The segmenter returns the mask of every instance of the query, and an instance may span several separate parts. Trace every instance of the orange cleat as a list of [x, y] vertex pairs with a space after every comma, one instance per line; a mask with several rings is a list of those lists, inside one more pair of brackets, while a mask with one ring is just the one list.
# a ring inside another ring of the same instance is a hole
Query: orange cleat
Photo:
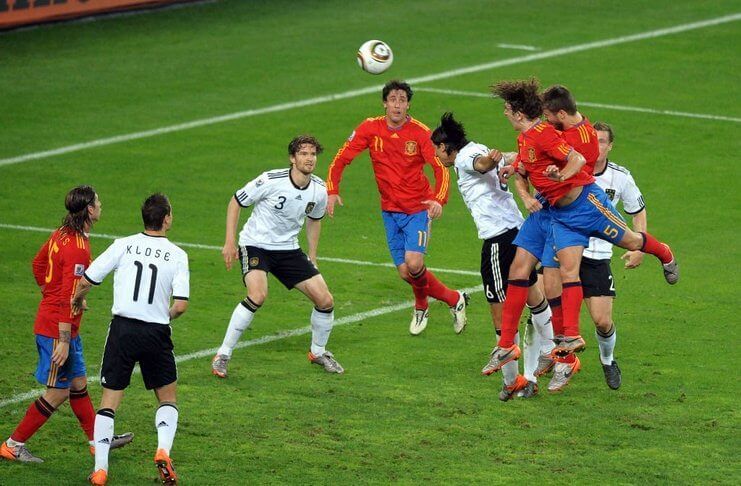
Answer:
[[91, 473], [87, 480], [93, 485], [100, 486], [105, 486], [107, 481], [107, 472], [102, 469], [98, 469], [98, 470]]
[[172, 461], [167, 453], [162, 449], [158, 449], [154, 458], [155, 465], [157, 466], [162, 484], [177, 484], [177, 476]]
[[512, 385], [508, 385], [504, 384], [502, 390], [499, 395], [499, 399], [502, 401], [507, 401], [514, 397], [518, 391], [522, 390], [528, 386], [528, 380], [522, 375], [517, 374], [515, 381]]

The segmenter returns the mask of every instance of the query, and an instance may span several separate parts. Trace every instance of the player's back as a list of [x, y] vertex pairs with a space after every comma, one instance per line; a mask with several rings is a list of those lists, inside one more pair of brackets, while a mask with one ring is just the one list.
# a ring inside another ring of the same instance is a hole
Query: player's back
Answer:
[[593, 174], [595, 165], [599, 155], [599, 144], [596, 131], [585, 116], [581, 122], [561, 132], [563, 139], [585, 158], [586, 163], [582, 170], [589, 174]]

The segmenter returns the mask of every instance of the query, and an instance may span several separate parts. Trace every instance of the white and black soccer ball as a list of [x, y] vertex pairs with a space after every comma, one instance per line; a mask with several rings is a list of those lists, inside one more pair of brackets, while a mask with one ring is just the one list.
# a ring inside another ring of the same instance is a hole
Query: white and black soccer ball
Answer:
[[384, 72], [393, 64], [393, 53], [391, 49], [385, 42], [378, 40], [369, 40], [361, 45], [357, 54], [357, 60], [360, 67], [368, 73], [376, 75]]

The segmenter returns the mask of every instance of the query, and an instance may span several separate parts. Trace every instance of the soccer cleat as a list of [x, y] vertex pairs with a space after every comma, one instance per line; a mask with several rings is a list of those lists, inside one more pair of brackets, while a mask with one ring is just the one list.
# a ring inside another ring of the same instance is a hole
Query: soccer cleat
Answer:
[[223, 378], [227, 378], [227, 368], [230, 357], [225, 355], [216, 354], [212, 360], [212, 374], [218, 377]]
[[516, 393], [525, 388], [529, 383], [527, 379], [522, 375], [517, 374], [514, 384], [508, 386], [503, 383], [503, 387], [499, 395], [499, 399], [502, 401], [507, 401], [514, 397]]
[[325, 371], [332, 373], [336, 373], [340, 374], [344, 373], [344, 369], [334, 358], [333, 354], [329, 351], [325, 351], [325, 353], [320, 356], [316, 356], [310, 352], [308, 354], [308, 358], [311, 363], [319, 365], [324, 367]]
[[602, 366], [605, 378], [607, 384], [610, 389], [617, 390], [621, 385], [621, 371], [616, 361], [614, 359], [610, 365], [606, 365], [602, 364]]
[[498, 346], [495, 347], [490, 354], [489, 362], [481, 369], [482, 375], [488, 376], [495, 372], [500, 370], [505, 364], [511, 361], [516, 360], [520, 357], [521, 352], [519, 347], [516, 344], [508, 348], [502, 348]]
[[7, 460], [31, 463], [43, 463], [44, 461], [30, 453], [24, 444], [13, 447], [8, 446], [5, 440], [0, 447], [0, 457], [1, 457]]
[[425, 329], [427, 327], [429, 315], [429, 309], [414, 309], [413, 314], [409, 329], [410, 334], [415, 336], [421, 334]]
[[540, 353], [538, 357], [538, 362], [534, 375], [538, 377], [542, 376], [550, 372], [554, 366], [555, 362], [550, 353], [546, 354]]
[[551, 357], [564, 357], [576, 352], [580, 352], [585, 349], [586, 344], [583, 338], [579, 335], [577, 336], [557, 336], [553, 339], [555, 346], [551, 352]]
[[[134, 433], [128, 432], [123, 434], [117, 435], [113, 435], [110, 446], [110, 450], [120, 448], [128, 444], [133, 441]], [[90, 446], [90, 451], [91, 455], [95, 455], [95, 446]]]
[[670, 262], [666, 264], [662, 264], [664, 276], [666, 281], [671, 285], [673, 285], [677, 283], [679, 279], [679, 268], [675, 258], [673, 258]]
[[537, 383], [532, 381], [528, 381], [526, 386], [517, 393], [517, 397], [522, 398], [531, 398], [537, 395], [538, 391], [538, 387]]
[[548, 391], [553, 392], [558, 392], [568, 385], [573, 376], [580, 371], [581, 366], [580, 361], [576, 356], [575, 361], [571, 363], [555, 362], [554, 371], [553, 376], [548, 386]]
[[105, 486], [107, 481], [107, 472], [102, 469], [98, 469], [89, 475], [88, 480], [92, 485], [99, 486]]
[[467, 293], [459, 291], [459, 299], [455, 306], [449, 308], [453, 317], [453, 326], [456, 334], [460, 334], [465, 328], [467, 324], [466, 309], [470, 298]]
[[167, 453], [162, 449], [158, 449], [155, 455], [154, 460], [156, 467], [157, 467], [162, 484], [177, 484], [177, 476], [172, 461]]

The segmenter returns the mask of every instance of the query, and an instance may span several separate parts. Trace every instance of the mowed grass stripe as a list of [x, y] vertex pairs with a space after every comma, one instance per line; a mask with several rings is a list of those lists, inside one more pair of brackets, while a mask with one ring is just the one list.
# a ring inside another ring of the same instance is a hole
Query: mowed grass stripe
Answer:
[[[352, 324], [376, 317], [403, 310], [410, 310], [414, 304], [414, 300], [402, 303], [381, 307], [339, 318], [334, 321], [334, 327]], [[249, 347], [307, 334], [311, 332], [311, 325], [282, 331], [254, 339], [240, 342], [234, 347], [238, 349]], [[29, 400], [42, 394], [47, 388], [39, 388], [26, 392], [14, 395], [6, 399], [0, 400], [0, 408]], [[212, 356], [218, 351], [218, 347], [204, 349], [183, 355], [175, 356], [176, 364], [204, 357]], [[483, 287], [480, 285], [472, 287], [460, 289], [464, 292], [471, 294], [483, 291]], [[99, 383], [99, 376], [88, 376], [88, 383]], [[138, 365], [133, 373], [140, 373]]]
[[[93, 148], [166, 134], [269, 113], [273, 113], [375, 93], [381, 89], [380, 85], [367, 87], [324, 96], [320, 96], [292, 102], [288, 102], [257, 109], [252, 109], [149, 130], [109, 137], [4, 159], [0, 159], [0, 166], [8, 165], [37, 160]], [[559, 48], [542, 52], [445, 71], [406, 80], [412, 85], [445, 79], [507, 66], [550, 58], [632, 42], [665, 36], [741, 20], [741, 13], [734, 13], [725, 16], [624, 36]]]

